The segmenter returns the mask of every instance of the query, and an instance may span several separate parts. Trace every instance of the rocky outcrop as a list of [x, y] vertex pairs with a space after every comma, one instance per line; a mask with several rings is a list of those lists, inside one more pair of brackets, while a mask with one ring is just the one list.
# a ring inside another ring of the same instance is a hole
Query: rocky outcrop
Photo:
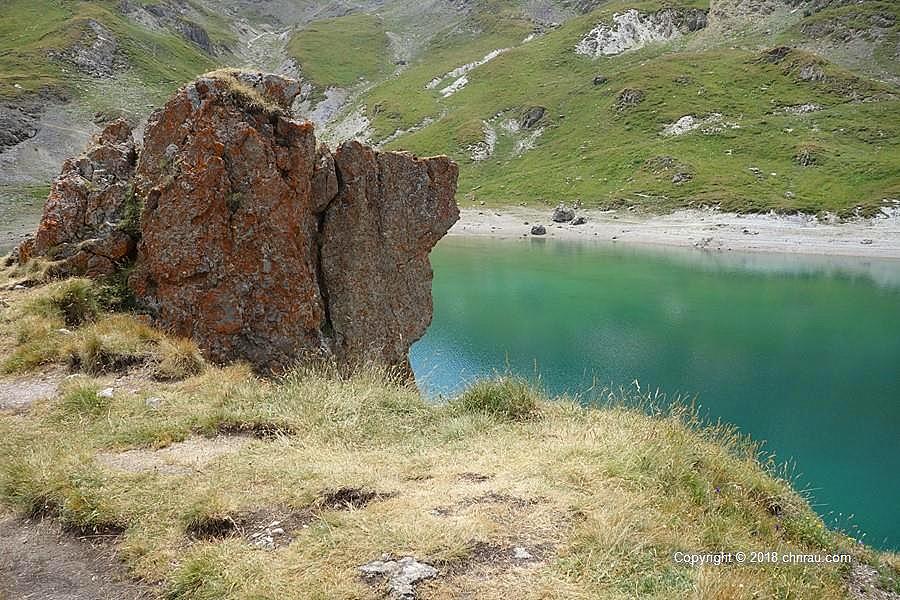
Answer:
[[138, 157], [128, 125], [120, 120], [107, 127], [83, 156], [68, 160], [53, 187], [37, 234], [17, 250], [20, 263], [38, 255], [59, 262], [58, 272], [100, 277], [134, 264], [131, 286], [138, 302], [162, 329], [194, 339], [212, 361], [246, 360], [262, 370], [285, 368], [306, 357], [326, 357], [351, 366], [367, 362], [406, 366], [408, 349], [425, 331], [432, 316], [430, 250], [459, 217], [455, 201], [457, 166], [446, 157], [420, 159], [406, 153], [381, 153], [351, 141], [334, 152], [317, 145], [312, 123], [294, 121], [288, 109], [300, 89], [298, 82], [271, 75], [223, 70], [203, 77], [183, 88], [149, 119]]
[[[287, 365], [302, 352], [328, 348], [323, 329], [325, 311], [318, 284], [317, 247], [317, 215], [331, 199], [312, 194], [317, 175], [316, 144], [312, 124], [295, 122], [278, 114], [279, 105], [243, 81], [227, 77], [204, 77], [181, 90], [148, 121], [134, 186], [137, 196], [144, 199], [138, 262], [132, 282], [136, 295], [163, 329], [193, 338], [215, 362], [241, 358], [258, 366]], [[259, 89], [266, 89], [262, 78], [258, 80]]]
[[121, 0], [118, 5], [118, 10], [131, 20], [151, 30], [161, 31], [172, 30], [187, 41], [195, 45], [208, 54], [220, 54], [223, 49], [216, 46], [211, 39], [207, 30], [192, 19], [196, 12], [192, 6], [182, 0], [174, 0], [167, 2], [155, 4], [146, 4], [129, 0]]
[[63, 50], [51, 52], [51, 56], [59, 60], [69, 63], [82, 73], [100, 78], [111, 77], [117, 72], [127, 67], [127, 62], [119, 51], [117, 38], [106, 26], [99, 22], [91, 19], [87, 21], [80, 38], [75, 44]]
[[668, 41], [705, 28], [707, 24], [707, 13], [699, 9], [682, 9], [666, 8], [658, 11], [647, 13], [632, 9], [613, 15], [612, 24], [600, 23], [580, 40], [575, 49], [576, 53], [592, 57], [613, 55], [643, 47], [648, 44]]
[[41, 107], [39, 103], [26, 100], [24, 101], [9, 101], [0, 103], [0, 152], [1, 152], [35, 136], [38, 132]]
[[67, 161], [46, 205], [44, 216], [34, 239], [18, 248], [17, 260], [24, 263], [35, 255], [58, 261], [63, 274], [106, 276], [133, 262], [131, 286], [137, 300], [159, 327], [175, 334], [193, 338], [213, 361], [246, 360], [262, 370], [283, 369], [304, 358], [330, 358], [349, 366], [370, 362], [408, 367], [407, 350], [425, 331], [432, 316], [430, 250], [459, 217], [455, 201], [457, 166], [446, 157], [420, 159], [406, 153], [381, 153], [351, 141], [334, 152], [316, 142], [312, 123], [292, 120], [288, 109], [301, 89], [298, 82], [277, 76], [229, 70], [208, 74], [183, 88], [149, 119], [138, 158], [128, 125], [120, 120], [105, 128], [84, 156]]
[[404, 153], [378, 153], [357, 142], [347, 142], [336, 151], [334, 162], [340, 184], [337, 195], [323, 214], [320, 236], [322, 286], [335, 356], [352, 364], [370, 362], [389, 364], [405, 364], [410, 345], [424, 334], [432, 316], [430, 251], [458, 218], [458, 209], [454, 200], [458, 170], [455, 164], [445, 157], [421, 160]]
[[133, 257], [135, 246], [134, 238], [129, 229], [130, 182], [133, 175], [137, 156], [130, 126], [122, 119], [109, 124], [93, 141], [84, 155], [67, 160], [63, 165], [61, 174], [53, 183], [39, 227], [33, 238], [22, 244], [18, 250], [18, 260], [24, 264], [33, 256], [42, 256], [58, 262], [56, 272], [65, 275], [82, 275], [97, 277], [112, 274]]

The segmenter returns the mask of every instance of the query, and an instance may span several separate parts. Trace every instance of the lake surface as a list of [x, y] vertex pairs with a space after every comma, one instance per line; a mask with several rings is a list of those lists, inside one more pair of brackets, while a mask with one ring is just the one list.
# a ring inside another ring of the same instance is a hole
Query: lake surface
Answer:
[[429, 333], [412, 348], [411, 359], [421, 386], [432, 396], [454, 394], [474, 378], [509, 371], [540, 380], [549, 393], [582, 393], [594, 386], [639, 386], [696, 398], [707, 417], [730, 422], [765, 445], [781, 461], [795, 462], [796, 486], [809, 491], [813, 505], [829, 524], [845, 529], [876, 547], [900, 549], [900, 261], [760, 255], [715, 254], [683, 249], [653, 250], [541, 240], [497, 240], [446, 238], [433, 253], [435, 314]]

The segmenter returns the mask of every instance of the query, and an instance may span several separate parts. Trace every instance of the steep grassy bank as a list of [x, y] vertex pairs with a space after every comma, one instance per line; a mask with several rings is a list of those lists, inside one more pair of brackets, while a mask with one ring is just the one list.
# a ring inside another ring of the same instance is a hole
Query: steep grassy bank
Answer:
[[[0, 384], [0, 504], [20, 514], [51, 516], [77, 531], [115, 536], [118, 552], [136, 577], [158, 584], [167, 598], [376, 598], [383, 592], [383, 581], [363, 579], [357, 567], [382, 556], [413, 556], [438, 568], [438, 576], [418, 584], [419, 597], [540, 598], [843, 598], [852, 568], [867, 564], [879, 570], [885, 586], [897, 581], [897, 556], [877, 553], [826, 527], [804, 500], [747, 441], [728, 428], [702, 426], [687, 410], [654, 408], [659, 399], [610, 393], [586, 409], [573, 398], [549, 399], [522, 381], [509, 378], [480, 383], [449, 403], [427, 404], [415, 388], [375, 369], [346, 378], [328, 369], [300, 370], [278, 379], [259, 379], [242, 366], [216, 367], [203, 363], [189, 342], [167, 339], [128, 314], [110, 314], [103, 306], [123, 305], [119, 288], [73, 280], [3, 293], [2, 342], [5, 375]], [[853, 565], [753, 564], [692, 567], [673, 561], [674, 552], [716, 550], [852, 554]], [[60, 387], [45, 398], [10, 408], [8, 389], [23, 394], [37, 369]], [[45, 269], [39, 266], [11, 274], [10, 283], [40, 280]]]

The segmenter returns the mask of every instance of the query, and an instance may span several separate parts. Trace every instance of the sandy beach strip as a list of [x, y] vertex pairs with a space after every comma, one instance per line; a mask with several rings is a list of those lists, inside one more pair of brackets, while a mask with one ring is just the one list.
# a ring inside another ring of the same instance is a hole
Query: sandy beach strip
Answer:
[[550, 208], [537, 209], [518, 207], [478, 207], [461, 209], [461, 219], [451, 230], [449, 235], [506, 238], [538, 237], [530, 233], [533, 225], [542, 225], [547, 229], [544, 238], [662, 246], [691, 247], [714, 252], [758, 252], [900, 259], [900, 211], [871, 219], [859, 219], [838, 223], [824, 223], [808, 215], [742, 214], [724, 213], [713, 210], [682, 210], [666, 215], [644, 215], [622, 210], [613, 211], [580, 210], [576, 213], [588, 220], [582, 225], [552, 222]]

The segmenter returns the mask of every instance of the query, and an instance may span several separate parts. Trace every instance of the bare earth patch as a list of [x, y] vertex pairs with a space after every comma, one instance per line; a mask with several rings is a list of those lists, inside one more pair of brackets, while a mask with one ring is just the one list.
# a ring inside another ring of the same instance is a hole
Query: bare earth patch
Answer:
[[192, 437], [159, 450], [138, 449], [119, 453], [101, 453], [96, 456], [96, 460], [103, 465], [114, 470], [130, 473], [139, 473], [154, 472], [166, 475], [187, 475], [199, 471], [221, 456], [237, 452], [253, 440], [247, 436], [218, 436], [214, 438]]
[[59, 384], [64, 376], [61, 371], [49, 371], [44, 373], [11, 379], [0, 380], [0, 410], [12, 410], [17, 411], [26, 409], [34, 402], [50, 398], [56, 395]]
[[311, 511], [268, 508], [264, 508], [253, 511], [206, 520], [200, 525], [188, 529], [187, 534], [194, 539], [209, 540], [223, 539], [231, 537], [241, 537], [252, 545], [265, 550], [272, 550], [289, 545], [299, 531], [308, 527], [316, 517]]
[[123, 566], [116, 560], [111, 543], [88, 538], [79, 538], [60, 531], [59, 526], [49, 520], [35, 522], [0, 516], [0, 598], [7, 600], [135, 600], [154, 597], [149, 590], [130, 581]]

